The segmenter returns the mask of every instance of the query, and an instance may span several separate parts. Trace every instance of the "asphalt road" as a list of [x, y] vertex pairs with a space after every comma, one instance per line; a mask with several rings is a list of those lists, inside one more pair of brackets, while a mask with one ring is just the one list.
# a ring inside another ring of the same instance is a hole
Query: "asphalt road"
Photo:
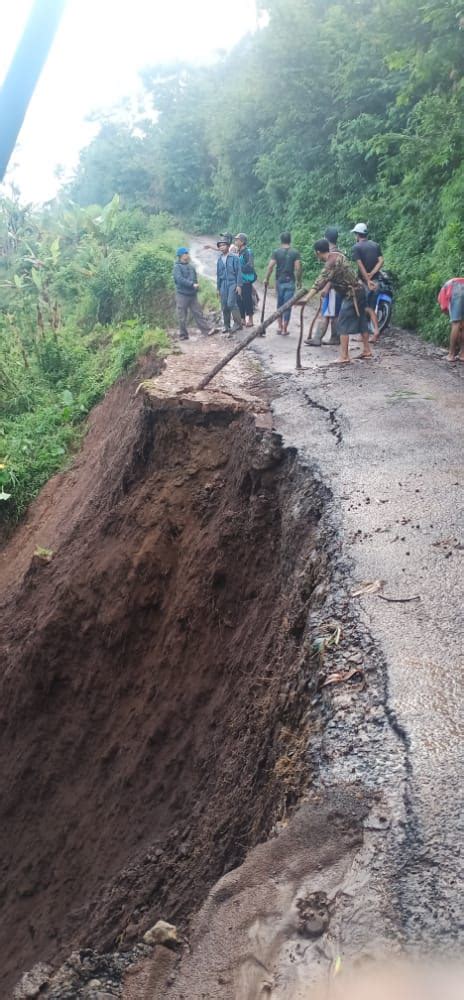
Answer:
[[[401, 901], [403, 941], [410, 947], [456, 949], [464, 930], [464, 907], [460, 887], [464, 873], [461, 845], [464, 825], [463, 752], [464, 660], [463, 655], [464, 471], [462, 433], [464, 366], [446, 364], [444, 351], [421, 342], [417, 336], [395, 329], [381, 339], [372, 362], [354, 360], [350, 366], [336, 366], [337, 348], [303, 349], [304, 371], [295, 373], [295, 355], [300, 309], [294, 310], [288, 339], [278, 336], [275, 325], [251, 347], [275, 388], [273, 411], [276, 430], [313, 466], [317, 466], [331, 492], [342, 544], [353, 583], [382, 581], [381, 597], [375, 592], [358, 598], [361, 615], [385, 662], [389, 716], [405, 757], [405, 775], [402, 781], [391, 775], [391, 795], [403, 799], [390, 835], [390, 873]], [[205, 276], [214, 275], [216, 253], [201, 249], [205, 240], [192, 240], [193, 254]], [[352, 343], [353, 359], [360, 353], [360, 345]], [[272, 311], [274, 300], [270, 293], [266, 312]]]

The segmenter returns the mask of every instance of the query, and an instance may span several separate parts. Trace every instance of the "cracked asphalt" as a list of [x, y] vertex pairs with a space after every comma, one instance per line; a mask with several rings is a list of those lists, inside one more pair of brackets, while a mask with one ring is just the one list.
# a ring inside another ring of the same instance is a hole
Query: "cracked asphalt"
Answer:
[[[272, 391], [274, 424], [286, 444], [297, 448], [301, 458], [320, 470], [321, 478], [330, 491], [332, 511], [338, 527], [341, 548], [353, 589], [365, 582], [381, 581], [381, 590], [354, 598], [360, 619], [384, 666], [384, 705], [390, 724], [390, 739], [397, 744], [384, 780], [390, 818], [382, 852], [384, 891], [394, 897], [397, 938], [410, 949], [456, 950], [464, 931], [462, 835], [464, 826], [463, 755], [463, 577], [464, 543], [463, 510], [464, 467], [461, 429], [464, 382], [464, 366], [448, 366], [442, 350], [421, 342], [417, 336], [395, 329], [382, 337], [372, 362], [355, 361], [349, 366], [336, 366], [337, 348], [303, 349], [303, 372], [294, 371], [300, 310], [293, 311], [289, 338], [278, 337], [275, 325], [246, 352], [260, 361], [264, 380]], [[192, 240], [193, 253], [204, 274], [212, 276], [216, 254], [202, 250], [203, 240]], [[365, 751], [375, 767], [376, 746], [365, 733]], [[374, 847], [370, 860], [379, 869], [380, 862]], [[352, 343], [352, 355], [355, 359], [361, 347]], [[273, 308], [273, 296], [269, 293], [267, 311]]]

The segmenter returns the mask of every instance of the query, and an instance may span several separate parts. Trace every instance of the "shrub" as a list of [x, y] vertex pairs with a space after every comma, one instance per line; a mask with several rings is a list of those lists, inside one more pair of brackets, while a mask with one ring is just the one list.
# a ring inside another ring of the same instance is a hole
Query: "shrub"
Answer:
[[126, 282], [127, 295], [134, 314], [147, 322], [152, 322], [155, 318], [160, 316], [164, 319], [171, 316], [173, 307], [172, 276], [173, 261], [167, 250], [151, 244], [136, 246], [129, 257]]

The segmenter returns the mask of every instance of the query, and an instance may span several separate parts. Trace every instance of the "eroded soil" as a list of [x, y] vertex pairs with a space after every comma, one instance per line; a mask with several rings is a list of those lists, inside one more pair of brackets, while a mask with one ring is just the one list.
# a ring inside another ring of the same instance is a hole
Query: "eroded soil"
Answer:
[[[303, 761], [311, 727], [311, 649], [304, 634], [308, 609], [324, 592], [329, 567], [318, 534], [325, 493], [274, 433], [258, 426], [249, 405], [191, 410], [159, 407], [136, 387], [147, 370], [116, 386], [93, 414], [83, 449], [73, 468], [48, 484], [22, 526], [1, 554], [1, 706], [0, 851], [2, 860], [1, 995], [6, 997], [20, 973], [40, 960], [56, 966], [74, 949], [128, 950], [160, 916], [184, 927], [186, 918], [199, 908], [215, 881], [242, 862], [249, 848], [259, 843], [311, 783], [311, 775]], [[54, 552], [49, 562], [33, 554], [37, 544]], [[54, 996], [78, 996], [64, 988]]]

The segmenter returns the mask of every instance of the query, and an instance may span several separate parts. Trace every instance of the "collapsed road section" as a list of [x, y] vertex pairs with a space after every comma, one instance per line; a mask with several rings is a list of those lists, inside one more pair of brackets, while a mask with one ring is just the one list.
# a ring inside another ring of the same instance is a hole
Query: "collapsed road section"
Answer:
[[[201, 351], [170, 360], [161, 378], [149, 379], [150, 369], [116, 386], [94, 412], [82, 452], [70, 470], [50, 482], [1, 556], [2, 712], [2, 860], [2, 996], [39, 995], [59, 1000], [107, 997], [223, 997], [295, 996], [295, 974], [304, 984], [330, 969], [338, 957], [394, 932], [401, 920], [400, 901], [382, 891], [385, 864], [381, 846], [390, 823], [385, 774], [396, 768], [398, 788], [407, 778], [406, 751], [388, 717], [382, 664], [372, 640], [359, 625], [345, 587], [346, 574], [328, 492], [317, 473], [273, 433], [267, 404], [255, 389], [263, 379], [250, 360], [224, 372], [216, 387], [202, 392], [178, 391], [212, 360], [210, 344], [207, 359]], [[177, 926], [178, 944], [174, 950], [152, 942], [147, 932], [160, 918]]]
[[49, 484], [2, 555], [1, 633], [2, 637], [1, 724], [2, 985], [2, 997], [23, 971], [39, 961], [55, 966], [77, 947], [105, 951], [132, 946], [160, 915], [180, 923], [199, 907], [215, 880], [241, 863], [248, 852], [297, 801], [308, 781], [302, 759], [310, 736], [310, 692], [306, 676], [311, 656], [304, 637], [307, 609], [323, 585], [328, 570], [319, 536], [325, 494], [266, 425], [265, 403], [249, 395], [242, 399], [212, 392], [183, 405], [146, 387], [136, 394], [134, 379], [116, 387], [93, 415], [83, 450], [72, 469]]

